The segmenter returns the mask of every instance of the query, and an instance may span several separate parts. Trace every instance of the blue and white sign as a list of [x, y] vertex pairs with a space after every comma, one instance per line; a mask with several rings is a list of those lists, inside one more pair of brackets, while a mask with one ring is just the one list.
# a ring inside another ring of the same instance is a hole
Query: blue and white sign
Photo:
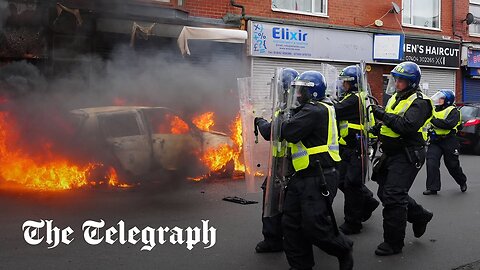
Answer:
[[290, 25], [277, 24], [249, 21], [250, 47], [250, 55], [260, 57], [272, 57], [302, 59], [319, 60], [346, 61], [357, 62], [361, 60], [372, 61], [373, 34], [367, 33], [308, 27], [301, 27]]
[[394, 34], [390, 35], [386, 34], [375, 34], [374, 37], [373, 60], [399, 60], [403, 59], [404, 36], [402, 35]]

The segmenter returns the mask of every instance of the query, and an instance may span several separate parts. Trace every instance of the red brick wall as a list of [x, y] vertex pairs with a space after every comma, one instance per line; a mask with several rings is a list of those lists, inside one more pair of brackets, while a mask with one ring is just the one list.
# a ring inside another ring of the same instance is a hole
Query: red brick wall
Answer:
[[[386, 13], [391, 7], [390, 1], [368, 0], [329, 0], [328, 5], [328, 18], [271, 11], [271, 0], [236, 0], [237, 3], [245, 6], [247, 16], [257, 16], [271, 18], [304, 21], [361, 28], [372, 23]], [[424, 30], [415, 28], [404, 27], [404, 31], [407, 33], [427, 34], [452, 37], [453, 33], [452, 22], [452, 1], [456, 1], [456, 18], [455, 22], [458, 34], [467, 36], [465, 24], [460, 22], [465, 17], [468, 12], [468, 0], [442, 0], [441, 31]], [[192, 16], [207, 17], [219, 19], [224, 16], [227, 12], [240, 14], [241, 9], [232, 7], [229, 0], [185, 0], [185, 9], [189, 11]], [[382, 19], [385, 25], [379, 29], [393, 31], [401, 31], [394, 14], [388, 14]], [[395, 0], [395, 2], [401, 7], [401, 0]], [[401, 23], [401, 14], [397, 14], [397, 18]], [[370, 28], [376, 28], [374, 25]]]
[[[371, 24], [377, 19], [384, 15], [391, 7], [391, 1], [369, 0], [328, 0], [328, 17], [329, 18], [271, 11], [271, 6], [272, 0], [236, 0], [237, 3], [245, 6], [247, 16], [253, 16], [306, 22], [311, 22], [334, 25], [362, 28], [367, 25]], [[452, 39], [475, 42], [480, 42], [480, 38], [470, 37], [468, 31], [468, 27], [465, 22], [461, 22], [469, 11], [469, 0], [442, 0], [441, 3], [441, 31], [425, 30], [416, 28], [404, 27], [405, 34], [424, 34], [440, 36]], [[207, 17], [219, 19], [223, 17], [227, 12], [231, 13], [240, 14], [241, 9], [232, 7], [229, 0], [185, 0], [185, 9], [193, 16]], [[369, 77], [375, 96], [381, 97], [382, 81], [382, 74], [387, 73], [391, 70], [391, 66], [374, 65]], [[383, 18], [384, 26], [378, 29], [400, 32], [401, 28], [394, 15], [390, 13]], [[461, 98], [461, 91], [462, 81], [461, 70], [457, 74], [456, 92], [459, 99]], [[456, 4], [455, 18], [453, 18], [453, 10], [452, 1]], [[403, 0], [394, 0], [401, 8]], [[397, 17], [400, 23], [403, 20], [400, 13]], [[455, 27], [455, 34], [461, 37], [454, 37], [454, 29], [453, 24]], [[375, 29], [375, 26], [368, 27]]]

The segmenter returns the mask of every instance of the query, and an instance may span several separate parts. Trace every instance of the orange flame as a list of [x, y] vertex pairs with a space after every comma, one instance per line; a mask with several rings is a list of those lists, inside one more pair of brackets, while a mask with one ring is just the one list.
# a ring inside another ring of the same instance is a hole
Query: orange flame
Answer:
[[113, 104], [116, 106], [125, 106], [127, 104], [127, 100], [124, 98], [119, 97], [115, 97], [113, 100]]
[[[200, 160], [206, 165], [211, 172], [219, 172], [226, 169], [226, 165], [233, 160], [234, 164], [234, 170], [237, 172], [244, 172], [245, 168], [244, 164], [240, 160], [240, 156], [243, 142], [242, 137], [242, 127], [241, 119], [238, 115], [235, 120], [230, 127], [231, 135], [230, 137], [235, 145], [232, 146], [225, 144], [219, 146], [215, 148], [212, 148], [205, 150]], [[190, 178], [190, 179], [195, 181], [199, 181], [207, 176], [202, 177]]]
[[48, 190], [53, 191], [70, 189], [82, 187], [90, 183], [89, 175], [94, 169], [104, 165], [96, 163], [89, 163], [85, 165], [81, 165], [75, 164], [63, 157], [54, 154], [51, 150], [51, 142], [44, 143], [42, 157], [35, 156], [20, 148], [15, 147], [20, 139], [20, 135], [15, 128], [15, 123], [9, 113], [0, 111], [0, 179], [19, 187], [38, 190]]
[[214, 119], [214, 112], [208, 112], [195, 117], [194, 117], [192, 121], [194, 125], [198, 128], [203, 131], [210, 131], [210, 128], [215, 124]]
[[170, 129], [172, 134], [185, 134], [189, 132], [189, 127], [187, 123], [177, 116], [167, 115], [168, 120], [169, 118], [170, 125]]

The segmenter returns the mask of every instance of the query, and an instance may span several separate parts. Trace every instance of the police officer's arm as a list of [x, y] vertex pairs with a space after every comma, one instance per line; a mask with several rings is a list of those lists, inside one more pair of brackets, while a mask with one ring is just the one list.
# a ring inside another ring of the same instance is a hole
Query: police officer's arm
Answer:
[[297, 143], [303, 139], [310, 134], [313, 130], [315, 121], [319, 121], [319, 118], [313, 110], [312, 112], [312, 105], [306, 104], [300, 111], [295, 114], [288, 120], [282, 123], [282, 138], [292, 143]]
[[416, 99], [411, 105], [408, 109], [403, 116], [401, 116], [389, 113], [385, 113], [383, 120], [384, 124], [391, 129], [396, 133], [401, 134], [409, 134], [417, 132], [424, 124], [426, 119], [430, 117], [432, 113], [432, 107], [429, 101], [422, 99]]
[[270, 141], [271, 135], [271, 123], [266, 120], [262, 118], [259, 118], [257, 121], [257, 125], [260, 133], [263, 138], [267, 141]]
[[459, 111], [455, 108], [449, 114], [445, 120], [441, 119], [434, 118], [430, 121], [434, 126], [441, 129], [448, 130], [452, 129], [459, 123], [460, 119], [460, 115]]
[[355, 95], [350, 95], [349, 97], [343, 100], [338, 103], [334, 104], [335, 112], [337, 121], [338, 120], [348, 120], [350, 119], [352, 115], [354, 115], [358, 114], [359, 109], [358, 102], [358, 97]]

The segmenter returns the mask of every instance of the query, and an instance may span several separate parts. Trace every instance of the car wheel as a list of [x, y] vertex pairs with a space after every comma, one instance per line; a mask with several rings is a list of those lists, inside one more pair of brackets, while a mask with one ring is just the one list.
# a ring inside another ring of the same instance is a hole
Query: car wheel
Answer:
[[474, 152], [476, 155], [480, 155], [480, 141], [478, 142], [477, 142], [476, 146], [474, 148]]

